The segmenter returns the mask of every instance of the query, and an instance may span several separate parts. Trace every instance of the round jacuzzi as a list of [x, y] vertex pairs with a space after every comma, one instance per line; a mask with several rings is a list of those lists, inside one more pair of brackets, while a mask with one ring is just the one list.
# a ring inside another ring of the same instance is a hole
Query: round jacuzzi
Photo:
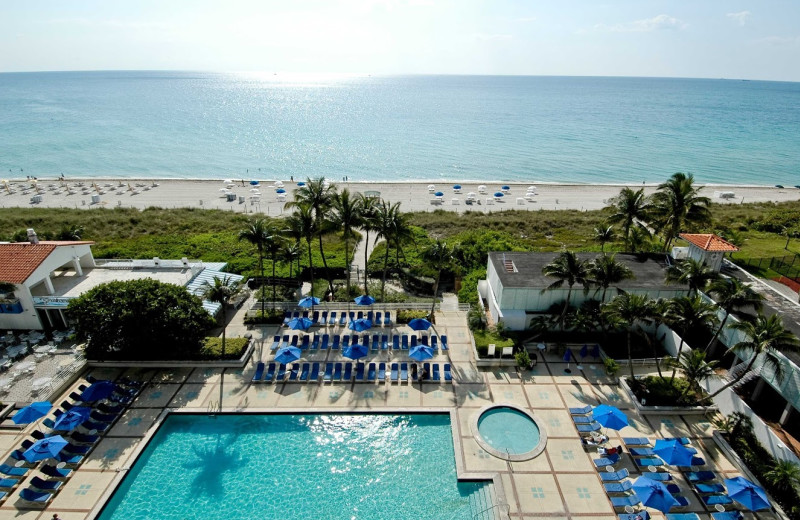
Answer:
[[473, 433], [478, 444], [485, 450], [496, 457], [511, 461], [527, 460], [536, 457], [544, 450], [547, 438], [546, 432], [541, 428], [532, 414], [516, 406], [509, 404], [494, 404], [483, 408], [476, 414], [473, 423]]

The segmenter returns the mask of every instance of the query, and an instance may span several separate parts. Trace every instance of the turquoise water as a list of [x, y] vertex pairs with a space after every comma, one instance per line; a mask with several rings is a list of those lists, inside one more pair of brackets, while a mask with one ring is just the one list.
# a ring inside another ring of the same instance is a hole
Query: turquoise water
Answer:
[[513, 455], [528, 453], [538, 446], [540, 439], [540, 432], [538, 426], [524, 413], [509, 407], [496, 407], [488, 410], [482, 414], [478, 421], [478, 429], [485, 442], [497, 450]]
[[90, 176], [206, 178], [300, 178], [323, 175], [336, 181], [346, 175], [353, 181], [444, 180], [552, 181], [573, 182], [659, 182], [676, 171], [692, 171], [701, 182], [800, 185], [800, 83], [690, 79], [484, 76], [337, 76], [319, 77], [181, 72], [0, 73], [0, 177], [51, 176]]
[[457, 483], [449, 415], [221, 415], [215, 418], [202, 415], [172, 415], [166, 420], [99, 516], [99, 520], [210, 520], [307, 518], [320, 519], [472, 519], [470, 496], [483, 490], [484, 483]]

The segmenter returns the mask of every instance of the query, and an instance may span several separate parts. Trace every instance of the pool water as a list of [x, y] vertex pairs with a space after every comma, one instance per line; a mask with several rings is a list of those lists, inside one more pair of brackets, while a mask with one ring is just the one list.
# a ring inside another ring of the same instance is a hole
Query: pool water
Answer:
[[324, 519], [470, 519], [488, 504], [476, 502], [476, 495], [486, 495], [486, 482], [457, 482], [449, 414], [393, 415], [368, 414], [362, 415], [222, 415], [216, 416], [175, 414], [167, 418], [98, 517], [102, 520], [208, 520], [308, 518]]
[[521, 455], [532, 451], [540, 444], [540, 431], [536, 423], [528, 416], [522, 412], [509, 407], [500, 406], [492, 408], [482, 413], [478, 421], [478, 429], [481, 436], [488, 445], [497, 450], [512, 455]]

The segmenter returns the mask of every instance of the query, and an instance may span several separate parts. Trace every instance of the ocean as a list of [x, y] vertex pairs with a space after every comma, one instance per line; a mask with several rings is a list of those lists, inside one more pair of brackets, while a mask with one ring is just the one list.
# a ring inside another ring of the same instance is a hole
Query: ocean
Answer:
[[454, 181], [485, 180], [581, 183], [660, 182], [676, 171], [692, 172], [703, 183], [800, 185], [800, 83], [729, 80], [589, 77], [296, 75], [266, 73], [132, 72], [0, 73], [0, 178], [54, 177], [201, 178], [295, 179], [323, 176], [337, 181], [348, 175], [350, 181]]

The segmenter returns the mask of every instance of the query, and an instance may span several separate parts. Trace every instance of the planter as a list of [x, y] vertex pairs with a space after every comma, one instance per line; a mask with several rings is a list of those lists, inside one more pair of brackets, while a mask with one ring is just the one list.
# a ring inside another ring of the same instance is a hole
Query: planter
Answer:
[[640, 403], [637, 398], [628, 385], [624, 377], [618, 379], [620, 387], [627, 393], [637, 410], [643, 415], [704, 415], [708, 413], [715, 413], [719, 411], [716, 405], [708, 406], [696, 406], [692, 407], [686, 406], [647, 406]]
[[94, 360], [87, 360], [87, 364], [92, 367], [103, 367], [126, 368], [132, 367], [141, 368], [176, 368], [187, 367], [196, 368], [200, 367], [209, 368], [239, 368], [244, 367], [255, 349], [255, 343], [251, 340], [239, 359], [229, 360], [164, 360], [142, 361], [135, 360], [131, 361], [119, 360], [108, 361]]

